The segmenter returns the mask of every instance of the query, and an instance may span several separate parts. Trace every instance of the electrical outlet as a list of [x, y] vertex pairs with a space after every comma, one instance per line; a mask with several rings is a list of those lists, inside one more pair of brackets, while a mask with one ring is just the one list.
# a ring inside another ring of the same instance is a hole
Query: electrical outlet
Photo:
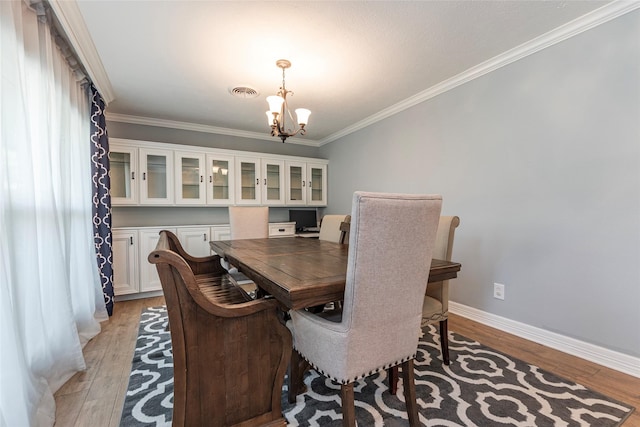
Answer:
[[502, 300], [506, 299], [505, 298], [505, 285], [503, 284], [498, 283], [494, 283], [494, 292], [493, 294], [494, 298]]

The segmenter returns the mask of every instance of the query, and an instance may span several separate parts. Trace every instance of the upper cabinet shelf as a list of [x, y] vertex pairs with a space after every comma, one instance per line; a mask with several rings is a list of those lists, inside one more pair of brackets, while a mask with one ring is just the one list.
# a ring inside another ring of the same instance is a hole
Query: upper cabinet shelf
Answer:
[[293, 205], [314, 206], [327, 206], [327, 160], [255, 153], [199, 147], [111, 138], [109, 151], [112, 206], [138, 205], [151, 206], [211, 206], [252, 205], [285, 206]]

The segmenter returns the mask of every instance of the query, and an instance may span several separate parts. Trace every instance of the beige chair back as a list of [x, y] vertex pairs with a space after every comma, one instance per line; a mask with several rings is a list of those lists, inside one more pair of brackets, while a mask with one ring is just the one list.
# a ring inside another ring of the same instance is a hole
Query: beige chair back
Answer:
[[417, 350], [422, 314], [422, 302], [429, 274], [432, 254], [441, 207], [441, 196], [356, 192], [353, 199], [350, 231], [349, 252], [342, 317], [339, 323], [332, 324], [326, 334], [333, 336], [325, 342], [319, 338], [314, 326], [301, 318], [311, 316], [301, 311], [291, 311], [296, 349], [324, 373], [342, 383], [350, 382], [374, 372], [413, 358]]
[[460, 220], [458, 216], [441, 216], [439, 222], [433, 256], [433, 258], [450, 261], [452, 254], [455, 229], [459, 224]]
[[345, 220], [348, 215], [324, 215], [321, 222], [320, 230], [319, 235], [319, 239], [322, 240], [334, 242], [339, 243], [343, 232], [340, 230], [340, 226]]
[[268, 227], [268, 216], [269, 208], [265, 206], [229, 206], [229, 215], [231, 235], [231, 239], [237, 240], [242, 239], [267, 238], [269, 234]]

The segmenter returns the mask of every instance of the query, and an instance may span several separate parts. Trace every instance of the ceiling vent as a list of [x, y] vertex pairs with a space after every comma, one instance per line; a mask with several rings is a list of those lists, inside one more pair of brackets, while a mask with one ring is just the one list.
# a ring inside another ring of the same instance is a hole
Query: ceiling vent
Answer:
[[247, 86], [237, 86], [239, 87], [234, 87], [228, 90], [234, 96], [240, 98], [245, 98], [245, 99], [258, 97], [259, 96], [259, 92], [257, 90]]

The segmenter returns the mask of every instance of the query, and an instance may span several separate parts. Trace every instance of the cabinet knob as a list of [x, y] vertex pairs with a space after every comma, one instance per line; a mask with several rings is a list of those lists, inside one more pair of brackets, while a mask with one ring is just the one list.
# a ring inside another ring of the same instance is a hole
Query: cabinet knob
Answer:
[[212, 183], [212, 176], [209, 177], [209, 182]]
[[205, 232], [203, 235], [203, 241], [207, 241], [207, 236]]
[[267, 185], [267, 180], [265, 177], [264, 181], [264, 185]]
[[203, 176], [200, 176], [200, 181], [202, 184], [203, 180]]
[[134, 180], [135, 178], [135, 173], [133, 170], [131, 173], [131, 179]]
[[146, 180], [146, 172], [143, 172], [143, 180]]
[[130, 240], [130, 245], [133, 245], [133, 238], [131, 235]]
[[257, 178], [256, 181], [256, 185], [259, 185], [259, 178]]

